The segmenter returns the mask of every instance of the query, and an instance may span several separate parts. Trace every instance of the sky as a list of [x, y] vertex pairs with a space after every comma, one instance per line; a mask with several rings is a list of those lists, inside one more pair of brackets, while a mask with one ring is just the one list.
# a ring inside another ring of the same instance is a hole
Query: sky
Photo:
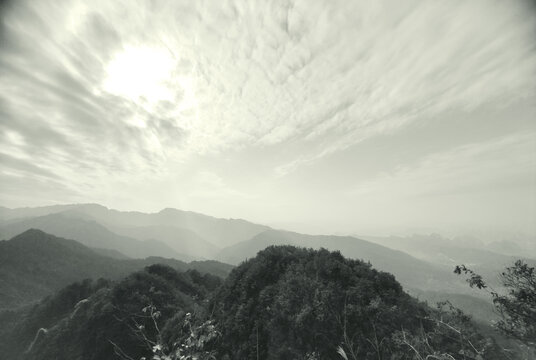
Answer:
[[338, 233], [454, 230], [468, 228], [507, 230], [536, 235], [536, 10], [530, 1], [340, 1], [285, 1], [75, 0], [39, 1], [4, 1], [0, 7], [0, 204], [9, 207], [36, 206], [63, 203], [99, 203], [114, 209], [152, 212], [171, 207], [227, 218], [238, 218], [310, 233]]

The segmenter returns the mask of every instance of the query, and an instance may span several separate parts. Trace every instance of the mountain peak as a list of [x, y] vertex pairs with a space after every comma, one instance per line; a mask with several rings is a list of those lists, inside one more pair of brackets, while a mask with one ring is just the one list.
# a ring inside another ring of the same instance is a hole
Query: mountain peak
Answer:
[[55, 236], [49, 234], [39, 229], [35, 228], [31, 228], [27, 230], [13, 237], [12, 237], [10, 241], [19, 241], [24, 239], [35, 238], [55, 238]]

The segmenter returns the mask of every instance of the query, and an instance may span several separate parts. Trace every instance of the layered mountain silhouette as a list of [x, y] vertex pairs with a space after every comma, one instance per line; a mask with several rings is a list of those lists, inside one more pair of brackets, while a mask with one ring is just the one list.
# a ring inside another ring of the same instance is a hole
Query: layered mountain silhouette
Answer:
[[0, 308], [10, 308], [30, 303], [50, 294], [73, 282], [88, 278], [99, 279], [97, 278], [118, 279], [151, 264], [162, 263], [181, 271], [192, 269], [225, 277], [233, 267], [209, 260], [205, 268], [204, 262], [194, 262], [190, 264], [179, 260], [156, 257], [149, 257], [145, 259], [133, 259], [121, 260], [103, 255], [75, 241], [57, 237], [35, 229], [30, 229], [6, 241], [0, 241]]
[[220, 249], [217, 246], [207, 241], [195, 232], [191, 230], [174, 226], [164, 225], [151, 225], [147, 226], [121, 227], [112, 228], [116, 233], [139, 240], [152, 242], [157, 241], [165, 244], [174, 251], [179, 253], [186, 254], [191, 257], [196, 258], [202, 258], [213, 259]]
[[[437, 244], [423, 240], [416, 246], [406, 248], [403, 241], [396, 243], [398, 239], [382, 242], [380, 238], [366, 239], [348, 236], [308, 235], [274, 229], [242, 220], [232, 219], [220, 219], [196, 213], [174, 209], [165, 209], [156, 213], [126, 212], [114, 210], [95, 204], [75, 204], [33, 208], [8, 209], [0, 207], [0, 237], [6, 239], [13, 237], [29, 229], [39, 229], [59, 237], [75, 240], [90, 248], [92, 254], [114, 260], [139, 259], [151, 258], [156, 262], [182, 261], [182, 265], [169, 264], [177, 269], [189, 261], [192, 268], [198, 263], [202, 267], [209, 265], [207, 261], [195, 262], [194, 260], [215, 260], [235, 265], [254, 256], [260, 251], [271, 245], [292, 245], [307, 248], [337, 250], [347, 257], [371, 262], [374, 268], [394, 274], [407, 291], [417, 295], [424, 300], [434, 301], [438, 292], [454, 298], [456, 294], [483, 296], [467, 287], [463, 279], [452, 274], [452, 267], [458, 263], [477, 264], [476, 269], [487, 275], [495, 276], [510, 258], [480, 249], [439, 249]], [[10, 302], [17, 298], [13, 289], [6, 292], [11, 294]], [[219, 271], [220, 263], [216, 261], [214, 271]], [[474, 259], [485, 259], [478, 265]], [[411, 251], [418, 248], [422, 253]]]
[[94, 220], [111, 229], [130, 227], [159, 226], [171, 226], [191, 230], [207, 241], [219, 247], [225, 247], [248, 239], [263, 231], [268, 230], [268, 226], [256, 224], [240, 219], [221, 219], [193, 212], [169, 208], [156, 213], [146, 213], [131, 211], [121, 211], [110, 209], [98, 204], [75, 204], [71, 205], [59, 205], [34, 208], [0, 209], [0, 216], [3, 222], [52, 214], [69, 212], [71, 217], [79, 217]]
[[116, 234], [112, 232], [102, 225], [93, 220], [87, 220], [75, 217], [68, 213], [63, 212], [26, 219], [6, 225], [0, 228], [0, 237], [5, 239], [10, 238], [29, 229], [39, 229], [54, 235], [75, 240], [91, 248], [96, 248], [114, 250], [131, 258], [143, 258], [149, 256], [164, 256], [189, 261], [194, 257], [183, 254], [177, 252], [163, 242], [156, 240], [143, 241]]
[[414, 257], [421, 260], [433, 263], [446, 270], [452, 270], [456, 265], [463, 264], [470, 264], [471, 268], [479, 274], [486, 278], [490, 284], [496, 286], [498, 285], [497, 276], [500, 270], [514, 263], [516, 259], [521, 259], [531, 266], [536, 266], [535, 254], [526, 251], [523, 256], [513, 256], [500, 253], [487, 249], [485, 245], [475, 239], [448, 239], [436, 234], [430, 235], [415, 235], [404, 237], [395, 236], [387, 237], [366, 237], [366, 239], [380, 245], [401, 251]]
[[[84, 282], [69, 288], [68, 293], [77, 292], [76, 300], [99, 293], [102, 285], [110, 291], [122, 278], [139, 279], [141, 269], [154, 266], [153, 271], [163, 271], [158, 266], [168, 266], [180, 272], [191, 271], [185, 277], [195, 282], [199, 277], [196, 273], [216, 275], [225, 279], [235, 265], [248, 264], [260, 252], [274, 245], [280, 246], [283, 252], [287, 245], [310, 251], [305, 249], [337, 251], [345, 257], [369, 262], [373, 269], [393, 274], [405, 292], [432, 305], [439, 301], [448, 300], [484, 324], [494, 317], [492, 305], [485, 295], [468, 287], [464, 279], [452, 273], [454, 265], [465, 263], [486, 277], [491, 278], [512, 261], [512, 257], [499, 254], [491, 251], [432, 237], [396, 238], [364, 238], [350, 236], [310, 235], [281, 230], [236, 219], [219, 219], [200, 214], [173, 209], [166, 209], [156, 213], [123, 212], [92, 204], [10, 209], [0, 207], [0, 238], [7, 239], [0, 242], [0, 311], [0, 320], [30, 328], [30, 332], [20, 328], [26, 338], [24, 347], [38, 334], [41, 320], [25, 324], [26, 314], [42, 306], [48, 310], [48, 297], [74, 282], [93, 279], [91, 284]], [[60, 328], [67, 329], [71, 315], [78, 312], [68, 300], [67, 313], [62, 313], [64, 323]], [[204, 278], [205, 285], [216, 284], [209, 278]], [[14, 344], [19, 335], [9, 332]], [[99, 313], [101, 303], [97, 302], [94, 310]], [[45, 323], [52, 327], [59, 318]], [[58, 341], [63, 341], [63, 334], [58, 332]], [[47, 310], [36, 315], [40, 319]], [[534, 264], [534, 260], [526, 259], [529, 264]], [[266, 270], [263, 274], [270, 276]]]
[[[89, 246], [117, 250], [130, 257], [161, 256], [173, 257], [185, 260], [213, 258], [220, 249], [248, 239], [271, 228], [238, 219], [220, 219], [197, 213], [172, 209], [165, 209], [157, 213], [125, 212], [114, 210], [95, 204], [82, 204], [80, 205], [62, 205], [34, 208], [24, 208], [14, 209], [0, 208], [0, 236], [8, 238], [30, 228], [38, 228], [56, 235], [75, 239]], [[97, 223], [99, 228], [87, 229], [81, 232], [75, 230]], [[137, 244], [130, 246], [125, 249], [124, 243]], [[135, 243], [133, 239], [145, 242]], [[76, 220], [81, 222], [72, 225]], [[86, 237], [85, 233], [92, 234]]]

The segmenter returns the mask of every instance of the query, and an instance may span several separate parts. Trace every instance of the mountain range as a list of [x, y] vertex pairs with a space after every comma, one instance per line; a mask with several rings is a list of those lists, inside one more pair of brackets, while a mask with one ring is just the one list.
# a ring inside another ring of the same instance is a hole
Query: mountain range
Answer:
[[[493, 251], [482, 242], [475, 239], [451, 239], [445, 238], [438, 234], [433, 234], [429, 235], [415, 235], [403, 237], [399, 236], [381, 237], [363, 237], [367, 240], [383, 246], [398, 250], [410, 255], [418, 259], [435, 264], [443, 269], [449, 270], [460, 264], [465, 264], [488, 280], [493, 285], [497, 285], [497, 275], [499, 275], [499, 270], [504, 268], [513, 264], [516, 259], [521, 259], [532, 266], [536, 265], [536, 254], [526, 251], [520, 255], [514, 256], [509, 253], [505, 254]], [[491, 247], [495, 246], [495, 243], [490, 243]]]
[[[489, 360], [503, 359], [502, 349], [492, 337], [484, 337], [471, 321], [458, 312], [442, 307], [434, 309], [409, 296], [392, 275], [375, 269], [365, 262], [344, 258], [341, 253], [285, 245], [268, 247], [233, 269], [225, 279], [195, 271], [178, 271], [165, 264], [150, 265], [114, 281], [102, 279], [77, 281], [32, 305], [0, 312], [0, 356], [15, 360], [41, 360], [76, 359], [85, 360], [121, 358], [126, 359], [197, 359], [206, 358], [233, 359], [311, 359], [340, 359], [341, 348], [355, 359], [411, 359], [416, 351], [425, 354], [462, 354], [474, 360], [477, 352]], [[75, 257], [80, 268], [85, 268], [89, 249], [73, 241], [53, 237], [38, 230], [30, 230], [12, 239], [8, 243], [33, 247], [45, 252], [45, 259], [53, 249], [62, 249], [63, 253], [52, 256]], [[452, 329], [443, 325], [455, 326], [463, 336], [452, 336]], [[378, 347], [373, 337], [381, 339], [389, 346]], [[426, 347], [416, 343], [425, 335]], [[406, 343], [415, 343], [419, 350], [410, 349]], [[53, 267], [54, 261], [45, 264]]]
[[[28, 280], [28, 286], [17, 284], [16, 277], [24, 277], [25, 272], [21, 269], [16, 272], [6, 269], [6, 264], [0, 264], [1, 286], [0, 301], [6, 306], [13, 305], [29, 294], [34, 293], [29, 299], [34, 300], [75, 279], [86, 277], [99, 277], [118, 278], [147, 264], [158, 262], [170, 263], [173, 268], [182, 269], [196, 267], [209, 272], [221, 272], [222, 263], [237, 265], [244, 260], [252, 258], [260, 251], [271, 245], [290, 245], [317, 249], [322, 248], [339, 251], [345, 256], [370, 262], [374, 268], [394, 274], [407, 291], [424, 300], [435, 301], [442, 294], [469, 309], [467, 298], [458, 296], [483, 297], [482, 293], [469, 288], [463, 278], [455, 276], [452, 272], [454, 265], [465, 263], [493, 281], [504, 266], [513, 263], [515, 258], [475, 247], [463, 247], [461, 243], [451, 244], [448, 239], [420, 236], [410, 238], [392, 237], [385, 238], [373, 237], [360, 238], [351, 236], [309, 235], [280, 230], [238, 219], [220, 219], [197, 213], [173, 209], [165, 209], [156, 213], [126, 212], [111, 209], [95, 204], [73, 204], [33, 208], [22, 208], [16, 209], [0, 208], [0, 238], [13, 240], [1, 242], [3, 252], [17, 248], [18, 253], [9, 257], [19, 258], [22, 263], [39, 263], [40, 252], [47, 254], [47, 250], [31, 245], [25, 245], [17, 235], [31, 229], [39, 229], [56, 237], [74, 240], [84, 247], [84, 253], [90, 258], [98, 257], [94, 262], [101, 265], [81, 273], [53, 262], [43, 266], [46, 275], [48, 268], [57, 268], [58, 280], [46, 286], [39, 277]], [[66, 259], [79, 256], [80, 248], [77, 253], [57, 255]], [[61, 278], [64, 271], [78, 276]], [[49, 237], [48, 246], [57, 245], [58, 240], [52, 241]], [[232, 265], [226, 265], [229, 272]], [[529, 263], [534, 264], [533, 260], [527, 259]], [[210, 271], [211, 263], [215, 268]]]
[[62, 205], [34, 208], [22, 208], [16, 209], [0, 208], [0, 237], [8, 238], [30, 228], [38, 228], [50, 233], [79, 241], [91, 247], [105, 248], [117, 250], [130, 257], [165, 256], [186, 260], [214, 258], [218, 251], [222, 248], [251, 238], [269, 227], [235, 219], [220, 219], [201, 214], [173, 209], [165, 209], [157, 213], [125, 212], [114, 210], [95, 204], [83, 204], [79, 205]]

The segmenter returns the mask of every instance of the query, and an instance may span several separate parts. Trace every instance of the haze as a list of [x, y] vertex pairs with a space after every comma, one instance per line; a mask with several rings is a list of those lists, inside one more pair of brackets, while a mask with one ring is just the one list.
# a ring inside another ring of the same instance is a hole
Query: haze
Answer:
[[1, 4], [0, 53], [0, 202], [7, 207], [33, 206], [66, 203], [99, 203], [112, 208], [153, 212], [168, 206], [223, 217], [241, 218], [298, 231], [332, 233], [385, 232], [417, 229], [451, 231], [474, 229], [536, 233], [536, 12], [530, 2], [518, 1], [262, 1], [20, 1]]

